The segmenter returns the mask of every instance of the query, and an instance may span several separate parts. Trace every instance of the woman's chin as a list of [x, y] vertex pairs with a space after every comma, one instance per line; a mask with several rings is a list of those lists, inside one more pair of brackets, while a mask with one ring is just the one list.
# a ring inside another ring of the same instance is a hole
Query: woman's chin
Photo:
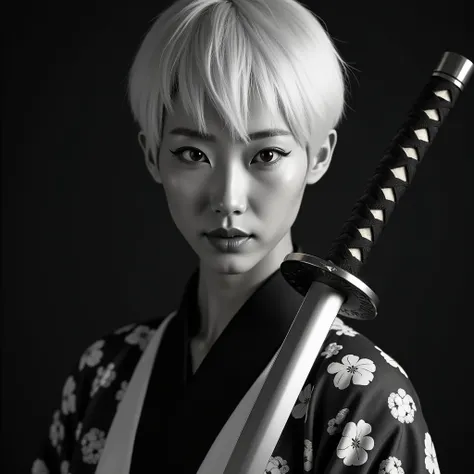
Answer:
[[205, 256], [201, 253], [200, 260], [201, 263], [213, 271], [220, 274], [234, 275], [246, 273], [252, 269], [258, 262], [257, 255], [253, 254], [235, 253], [218, 253], [220, 252], [210, 253], [206, 252]]

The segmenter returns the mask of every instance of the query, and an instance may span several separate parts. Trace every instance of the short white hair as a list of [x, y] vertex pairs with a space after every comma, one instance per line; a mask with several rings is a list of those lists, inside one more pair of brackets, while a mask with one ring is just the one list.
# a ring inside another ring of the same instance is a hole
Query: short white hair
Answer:
[[201, 132], [207, 132], [204, 120], [204, 104], [206, 100], [213, 106], [230, 131], [232, 139], [249, 143], [247, 126], [250, 101], [253, 96], [263, 101], [272, 113], [281, 113], [298, 144], [303, 147], [314, 140], [315, 134], [323, 136], [336, 127], [345, 113], [345, 97], [348, 66], [342, 59], [335, 46], [316, 14], [296, 0], [177, 0], [157, 17], [141, 43], [129, 72], [128, 93], [133, 117], [146, 137], [146, 148], [156, 162], [161, 141], [165, 113], [173, 113], [173, 101], [178, 93], [187, 113], [191, 116]]

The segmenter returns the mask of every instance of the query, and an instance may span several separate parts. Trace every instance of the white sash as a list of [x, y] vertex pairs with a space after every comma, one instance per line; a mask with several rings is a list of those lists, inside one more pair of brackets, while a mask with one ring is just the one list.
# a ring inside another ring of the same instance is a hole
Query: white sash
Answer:
[[[177, 312], [172, 312], [159, 326], [146, 348], [133, 374], [123, 399], [120, 403], [108, 434], [105, 446], [97, 468], [94, 474], [129, 474], [135, 437], [156, 353], [160, 345], [163, 334], [168, 324]], [[234, 411], [216, 438], [200, 467], [197, 474], [219, 474], [223, 473], [245, 424], [265, 381], [269, 371], [274, 362], [279, 351], [278, 350], [274, 357], [246, 394]]]
[[164, 320], [156, 330], [140, 359], [135, 369], [123, 398], [118, 407], [106, 440], [105, 446], [99, 461], [95, 474], [129, 474], [136, 432], [156, 353], [160, 345], [164, 331], [171, 320], [178, 312], [174, 311]]

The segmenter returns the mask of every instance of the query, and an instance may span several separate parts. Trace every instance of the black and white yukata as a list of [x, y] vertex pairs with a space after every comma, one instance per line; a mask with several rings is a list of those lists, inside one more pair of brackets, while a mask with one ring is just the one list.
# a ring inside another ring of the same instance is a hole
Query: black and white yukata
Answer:
[[[279, 269], [263, 283], [232, 319], [194, 374], [190, 352], [190, 340], [199, 333], [200, 316], [197, 302], [198, 270], [190, 277], [177, 311], [149, 321], [127, 325], [93, 343], [82, 355], [66, 380], [45, 441], [31, 467], [34, 474], [146, 474], [150, 473], [219, 474], [223, 471], [211, 460], [226, 450], [219, 443], [219, 434], [228, 420], [239, 418], [236, 408], [253, 386], [264, 377], [304, 298], [285, 281]], [[419, 398], [405, 371], [386, 353], [338, 317], [334, 322], [321, 351], [308, 377], [264, 472], [269, 474], [302, 473], [335, 474], [440, 474], [435, 448], [423, 415]]]

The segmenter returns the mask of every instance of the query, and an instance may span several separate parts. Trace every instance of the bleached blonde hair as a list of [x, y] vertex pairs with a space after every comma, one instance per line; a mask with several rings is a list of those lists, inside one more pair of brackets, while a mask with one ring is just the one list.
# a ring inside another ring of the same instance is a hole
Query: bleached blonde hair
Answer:
[[247, 125], [250, 102], [254, 96], [264, 102], [273, 114], [281, 114], [301, 148], [315, 141], [315, 134], [322, 138], [337, 125], [345, 114], [345, 97], [348, 66], [341, 58], [332, 40], [315, 14], [297, 0], [177, 0], [158, 16], [142, 41], [129, 72], [128, 93], [133, 116], [145, 136], [147, 154], [151, 152], [155, 165], [161, 141], [165, 114], [173, 112], [173, 102], [178, 94], [187, 113], [191, 116], [201, 132], [207, 132], [204, 117], [204, 104], [206, 100], [213, 106], [228, 128], [233, 139], [249, 143]]

